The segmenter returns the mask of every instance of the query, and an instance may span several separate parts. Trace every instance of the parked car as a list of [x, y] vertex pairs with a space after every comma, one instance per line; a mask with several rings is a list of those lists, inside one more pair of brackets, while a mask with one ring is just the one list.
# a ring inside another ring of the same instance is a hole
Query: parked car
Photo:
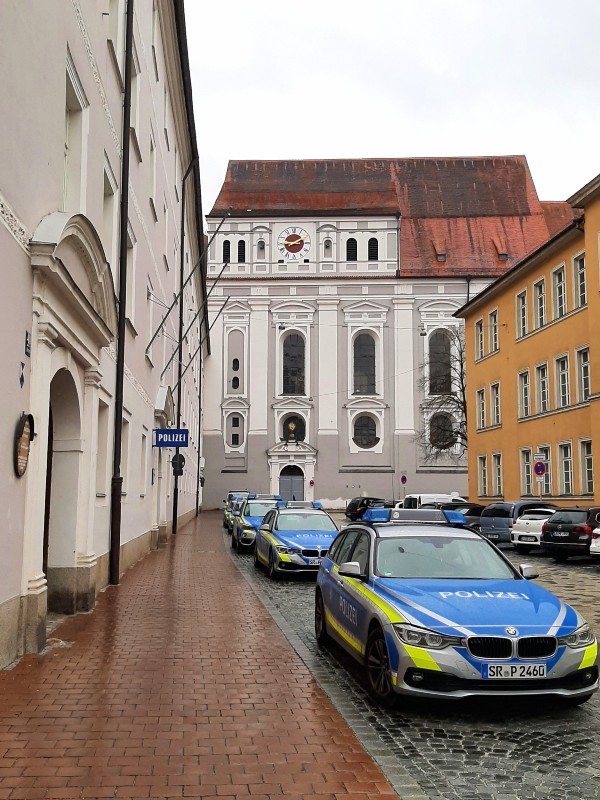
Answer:
[[[593, 529], [591, 536], [590, 551], [590, 556], [595, 559], [600, 559], [600, 526]], [[596, 524], [599, 525], [598, 521]]]
[[543, 507], [556, 508], [554, 504], [531, 500], [506, 501], [490, 503], [482, 512], [480, 518], [480, 532], [494, 543], [511, 543], [510, 532], [518, 517], [526, 510]]
[[424, 503], [439, 502], [459, 502], [464, 503], [467, 499], [454, 492], [449, 494], [445, 493], [427, 493], [407, 494], [402, 501], [396, 503], [396, 508], [420, 508]]
[[249, 492], [248, 490], [229, 490], [226, 497], [223, 501], [224, 505], [223, 512], [223, 519], [222, 521], [223, 527], [227, 529], [230, 534], [232, 530], [233, 518], [232, 511], [234, 502], [238, 499], [242, 499], [248, 496]]
[[450, 503], [446, 502], [423, 503], [421, 509], [432, 508], [436, 508], [442, 510], [450, 510], [457, 511], [463, 514], [469, 526], [478, 530], [480, 526], [480, 517], [483, 510], [486, 506], [478, 503], [471, 503], [463, 501], [459, 501]]
[[496, 547], [468, 527], [459, 529], [448, 523], [394, 521], [393, 515], [410, 512], [389, 511], [389, 523], [384, 518], [385, 510], [369, 510], [364, 521], [346, 526], [333, 543], [318, 572], [315, 601], [315, 636], [320, 647], [332, 639], [358, 661], [371, 694], [382, 706], [393, 706], [399, 695], [456, 700], [467, 697], [552, 697], [556, 702], [583, 703], [598, 689], [597, 643], [593, 632], [581, 615], [543, 587], [528, 580], [537, 576], [536, 568], [522, 563], [517, 569]]
[[393, 501], [374, 497], [355, 497], [348, 502], [345, 513], [350, 520], [355, 521], [361, 518], [366, 509], [375, 507], [380, 508], [391, 508], [395, 505]]
[[541, 541], [542, 549], [547, 552], [558, 562], [566, 561], [570, 556], [590, 555], [590, 547], [592, 539], [592, 532], [600, 520], [600, 507], [570, 507], [556, 510], [554, 514], [547, 519], [542, 528]]
[[254, 563], [256, 567], [267, 566], [269, 577], [275, 579], [285, 574], [298, 573], [316, 573], [332, 542], [338, 534], [338, 529], [333, 520], [322, 508], [321, 503], [312, 503], [313, 508], [299, 507], [297, 503], [279, 503], [276, 507], [268, 512], [257, 532], [254, 553]]
[[541, 551], [541, 535], [544, 522], [557, 510], [554, 508], [545, 507], [547, 508], [535, 508], [524, 511], [517, 519], [512, 528], [510, 536], [513, 545], [518, 553], [526, 554], [535, 549]]
[[252, 493], [233, 510], [233, 518], [231, 547], [239, 552], [243, 549], [253, 549], [257, 530], [267, 512], [277, 504], [282, 498], [277, 495], [256, 495]]

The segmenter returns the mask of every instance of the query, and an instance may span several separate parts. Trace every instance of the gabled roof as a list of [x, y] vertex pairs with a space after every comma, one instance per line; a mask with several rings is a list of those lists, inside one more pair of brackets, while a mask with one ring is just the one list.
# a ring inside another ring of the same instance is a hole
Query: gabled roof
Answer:
[[524, 156], [497, 157], [271, 161], [231, 161], [221, 191], [209, 216], [222, 217], [229, 211], [232, 218], [287, 218], [294, 220], [304, 217], [392, 216], [401, 218], [401, 256], [400, 271], [403, 276], [431, 277], [469, 275], [492, 277], [499, 275], [572, 219], [572, 210], [568, 203], [540, 203]]

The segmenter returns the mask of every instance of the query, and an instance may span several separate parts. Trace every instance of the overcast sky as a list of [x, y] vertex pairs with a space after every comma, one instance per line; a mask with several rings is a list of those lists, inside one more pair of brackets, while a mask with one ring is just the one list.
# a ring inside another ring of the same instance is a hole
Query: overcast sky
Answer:
[[201, 171], [204, 212], [209, 213], [222, 184], [229, 159], [292, 159], [439, 156], [526, 155], [541, 200], [564, 200], [600, 172], [600, 0], [369, 0], [304, 0], [295, 3], [282, 0], [185, 1]]

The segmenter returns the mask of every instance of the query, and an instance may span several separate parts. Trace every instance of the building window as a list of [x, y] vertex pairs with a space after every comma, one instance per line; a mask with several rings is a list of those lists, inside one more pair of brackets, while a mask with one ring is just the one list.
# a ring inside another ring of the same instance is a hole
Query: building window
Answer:
[[582, 492], [585, 494], [594, 494], [593, 464], [592, 451], [592, 441], [581, 441], [581, 456], [582, 478]]
[[232, 361], [232, 371], [236, 372], [240, 370], [239, 369], [240, 363], [238, 358], [234, 358]]
[[576, 300], [578, 308], [587, 304], [586, 271], [585, 254], [581, 254], [574, 259], [575, 275]]
[[521, 490], [523, 495], [532, 495], [532, 464], [531, 449], [523, 449], [521, 452]]
[[222, 257], [223, 263], [229, 263], [231, 260], [231, 242], [228, 240], [224, 240], [222, 246]]
[[537, 450], [538, 454], [542, 456], [541, 460], [545, 465], [546, 471], [543, 477], [542, 488], [542, 494], [547, 495], [552, 495], [551, 462], [551, 452], [550, 447], [543, 445], [545, 446], [538, 446]]
[[324, 240], [324, 259], [328, 259], [332, 258], [332, 240], [328, 238]]
[[591, 394], [590, 373], [590, 363], [589, 348], [583, 348], [577, 352], [578, 374], [578, 385], [579, 401], [583, 402], [588, 400]]
[[570, 443], [563, 443], [558, 446], [559, 471], [560, 477], [560, 494], [573, 494], [573, 474], [572, 451], [572, 447]]
[[238, 377], [237, 376], [232, 378], [232, 389], [236, 390], [239, 389], [240, 382]]
[[522, 292], [516, 297], [517, 307], [517, 335], [519, 339], [527, 334], [527, 299], [526, 292]]
[[489, 344], [490, 352], [494, 352], [498, 351], [499, 347], [498, 315], [498, 312], [495, 310], [489, 314]]
[[305, 441], [305, 421], [300, 415], [295, 415], [286, 418], [283, 423], [283, 428], [282, 432], [284, 441], [288, 442], [291, 441]]
[[475, 355], [477, 359], [483, 358], [484, 353], [484, 341], [483, 324], [483, 320], [478, 320], [475, 324]]
[[503, 493], [502, 468], [502, 456], [499, 452], [492, 454], [492, 470], [493, 492], [494, 496], [501, 496]]
[[246, 259], [246, 242], [243, 240], [239, 240], [237, 248], [237, 259], [238, 263], [245, 263]]
[[534, 285], [535, 318], [535, 324], [536, 328], [542, 328], [546, 323], [546, 306], [545, 285], [545, 281], [542, 280]]
[[491, 384], [490, 390], [491, 400], [491, 425], [501, 425], [500, 393], [500, 383]]
[[96, 455], [96, 497], [105, 497], [107, 492], [108, 443], [109, 433], [109, 406], [99, 398], [98, 409], [98, 437]]
[[378, 240], [373, 237], [368, 240], [368, 261], [377, 261], [379, 257], [378, 252]]
[[519, 416], [522, 418], [530, 416], [530, 389], [529, 372], [520, 373], [518, 378], [519, 384]]
[[239, 446], [239, 433], [232, 433], [231, 438], [231, 445], [234, 446]]
[[353, 345], [354, 365], [354, 394], [365, 395], [371, 395], [376, 393], [375, 368], [375, 341], [371, 335], [364, 333], [355, 337]]
[[537, 404], [538, 413], [544, 413], [548, 411], [550, 407], [549, 400], [549, 392], [548, 369], [547, 363], [536, 366], [536, 382]]
[[73, 63], [70, 53], [68, 53], [66, 80], [66, 95], [65, 116], [63, 197], [64, 211], [85, 212], [85, 193], [89, 104]]
[[478, 456], [478, 496], [487, 496], [487, 456]]
[[239, 428], [240, 426], [240, 418], [237, 416], [232, 416], [232, 427], [235, 428]]
[[357, 241], [353, 238], [348, 238], [346, 245], [346, 261], [357, 261]]
[[373, 447], [380, 441], [376, 434], [376, 422], [371, 416], [365, 415], [360, 415], [355, 419], [353, 429], [353, 442], [359, 447], [363, 449], [368, 449]]
[[450, 338], [447, 332], [442, 330], [438, 330], [430, 337], [429, 344], [429, 393], [437, 395], [442, 394], [448, 394], [452, 392], [451, 346]]
[[264, 260], [265, 258], [265, 254], [266, 250], [265, 241], [261, 239], [257, 243], [257, 259], [260, 260]]
[[553, 276], [554, 310], [554, 318], [562, 318], [567, 312], [566, 292], [565, 271], [564, 266], [554, 271]]
[[430, 443], [433, 447], [441, 450], [450, 448], [456, 444], [457, 439], [453, 419], [451, 415], [443, 412], [439, 412], [432, 415], [429, 424], [429, 439]]
[[479, 389], [476, 394], [477, 416], [477, 426], [479, 430], [485, 428], [485, 420], [486, 416], [485, 411], [485, 389]]
[[569, 380], [568, 357], [564, 356], [556, 359], [557, 398], [557, 405], [560, 409], [568, 406], [570, 401], [569, 390]]
[[304, 395], [305, 391], [305, 345], [304, 338], [298, 334], [290, 334], [284, 339], [283, 346], [283, 389], [282, 393], [285, 395]]

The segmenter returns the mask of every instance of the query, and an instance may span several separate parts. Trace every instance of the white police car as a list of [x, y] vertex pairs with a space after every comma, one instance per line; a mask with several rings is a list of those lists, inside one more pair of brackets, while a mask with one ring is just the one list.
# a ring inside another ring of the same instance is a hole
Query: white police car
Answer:
[[[478, 533], [464, 526], [462, 515], [453, 511], [429, 511], [429, 521], [418, 521], [421, 511], [375, 509], [367, 511], [362, 521], [345, 527], [332, 545], [316, 577], [315, 634], [320, 645], [333, 638], [363, 665], [370, 694], [382, 705], [392, 706], [400, 694], [435, 697], [552, 695], [577, 704], [585, 701], [598, 689], [597, 640], [582, 616], [547, 590], [527, 579], [537, 577], [537, 570], [523, 563], [517, 571], [498, 549]], [[431, 519], [435, 513], [442, 522]]]
[[333, 520], [322, 508], [321, 504], [296, 501], [280, 502], [266, 514], [256, 535], [254, 555], [254, 563], [256, 567], [267, 566], [269, 577], [276, 578], [283, 574], [300, 573], [316, 573], [330, 546], [338, 533], [338, 529]]

